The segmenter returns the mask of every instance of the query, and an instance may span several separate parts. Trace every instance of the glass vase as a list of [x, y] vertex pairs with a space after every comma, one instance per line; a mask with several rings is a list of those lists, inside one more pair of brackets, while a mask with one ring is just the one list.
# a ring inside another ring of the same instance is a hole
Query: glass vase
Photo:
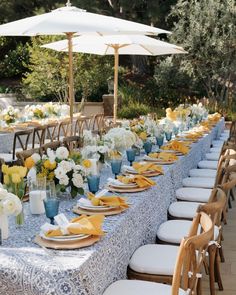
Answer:
[[17, 215], [15, 219], [16, 227], [18, 228], [23, 226], [24, 222], [24, 216], [23, 203], [22, 205], [22, 211]]

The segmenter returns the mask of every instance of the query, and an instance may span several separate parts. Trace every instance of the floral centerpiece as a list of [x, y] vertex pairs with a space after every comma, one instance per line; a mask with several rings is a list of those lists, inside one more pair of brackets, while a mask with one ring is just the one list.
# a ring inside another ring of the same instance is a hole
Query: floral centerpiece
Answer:
[[1, 112], [0, 117], [2, 121], [3, 121], [8, 125], [16, 122], [16, 121], [19, 116], [19, 109], [15, 108], [11, 106], [8, 107]]
[[84, 194], [84, 181], [86, 174], [86, 169], [90, 167], [90, 162], [87, 160], [82, 161], [80, 153], [76, 152], [71, 153], [64, 147], [60, 147], [55, 151], [48, 149], [47, 151], [47, 155], [45, 155], [41, 158], [39, 154], [34, 154], [30, 157], [25, 160], [25, 165], [29, 170], [28, 177], [34, 177], [39, 176], [45, 177], [49, 180], [53, 180], [55, 183], [57, 191], [62, 193], [69, 189], [72, 197], [74, 198], [77, 194]]
[[104, 137], [104, 141], [110, 149], [114, 151], [114, 150], [122, 153], [125, 150], [133, 146], [137, 141], [137, 139], [134, 133], [130, 130], [126, 130], [125, 128], [117, 127], [118, 128], [113, 128], [108, 131], [108, 132]]
[[15, 216], [19, 215], [22, 211], [22, 204], [19, 198], [14, 194], [8, 191], [3, 187], [1, 183], [0, 184], [0, 226], [2, 233], [2, 238], [7, 240], [8, 236], [8, 216], [11, 215], [15, 215]]
[[[11, 193], [17, 196], [22, 203], [23, 199], [23, 198], [25, 194], [25, 184], [24, 177], [25, 177], [27, 173], [27, 169], [25, 167], [19, 166], [14, 166], [10, 167], [6, 165], [2, 165], [2, 172], [4, 176], [4, 185], [7, 190]], [[16, 224], [18, 225], [22, 225], [24, 221], [24, 217], [23, 210], [16, 216]]]
[[203, 103], [197, 103], [199, 104], [194, 104], [190, 106], [191, 114], [192, 119], [196, 122], [195, 123], [202, 121], [202, 119], [206, 118], [208, 113], [206, 109], [202, 104]]

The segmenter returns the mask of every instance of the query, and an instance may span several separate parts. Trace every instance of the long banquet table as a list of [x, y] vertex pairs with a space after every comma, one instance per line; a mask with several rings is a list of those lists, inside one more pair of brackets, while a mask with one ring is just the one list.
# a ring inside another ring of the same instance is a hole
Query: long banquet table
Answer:
[[[125, 278], [127, 266], [132, 254], [141, 244], [154, 243], [157, 230], [160, 224], [167, 219], [167, 209], [170, 203], [175, 200], [175, 190], [181, 186], [182, 178], [187, 176], [190, 169], [195, 167], [209, 149], [213, 139], [218, 137], [225, 126], [223, 118], [212, 130], [210, 134], [206, 135], [196, 143], [192, 145], [192, 149], [187, 156], [181, 157], [174, 165], [164, 166], [165, 174], [156, 178], [157, 185], [148, 190], [141, 193], [127, 195], [131, 204], [130, 208], [122, 214], [105, 218], [104, 228], [106, 235], [97, 243], [90, 247], [76, 250], [56, 251], [43, 249], [33, 243], [34, 236], [38, 232], [41, 225], [47, 221], [45, 215], [35, 216], [29, 215], [28, 203], [25, 207], [26, 220], [24, 226], [20, 229], [15, 229], [14, 220], [10, 221], [10, 238], [4, 241], [0, 249], [0, 294], [9, 295], [19, 294], [26, 295], [101, 295], [107, 286], [119, 279]], [[65, 200], [60, 203], [60, 212], [64, 212], [68, 218], [75, 216], [70, 210], [77, 201]], [[104, 183], [110, 175], [110, 169], [103, 169], [101, 182]]]

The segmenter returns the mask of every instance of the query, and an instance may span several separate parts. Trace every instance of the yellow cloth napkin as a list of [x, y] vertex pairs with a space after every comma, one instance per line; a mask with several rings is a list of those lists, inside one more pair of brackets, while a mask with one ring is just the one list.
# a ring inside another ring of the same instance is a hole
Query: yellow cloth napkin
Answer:
[[147, 171], [154, 171], [158, 173], [163, 174], [163, 170], [161, 166], [158, 166], [153, 163], [142, 164], [135, 162], [134, 162], [132, 166], [139, 174], [141, 174]]
[[129, 206], [126, 202], [126, 198], [121, 197], [117, 196], [104, 196], [97, 198], [96, 199], [95, 195], [90, 192], [87, 195], [91, 202], [94, 206], [105, 206], [114, 207], [129, 208]]
[[152, 186], [156, 184], [154, 181], [149, 178], [145, 177], [141, 175], [136, 175], [132, 177], [118, 176], [117, 177], [118, 180], [125, 184], [134, 183], [135, 183], [141, 188], [148, 187]]
[[[102, 230], [102, 225], [104, 220], [104, 216], [102, 215], [95, 215], [87, 217], [88, 216], [82, 215], [79, 217], [75, 218], [71, 220], [69, 225], [67, 229], [70, 235], [81, 234], [86, 234], [100, 236], [105, 234]], [[60, 228], [59, 228], [55, 230], [49, 230], [46, 234], [47, 237], [62, 236], [63, 234]]]
[[172, 150], [180, 152], [184, 154], [187, 154], [189, 151], [189, 147], [188, 147], [183, 143], [176, 140], [174, 140], [168, 144], [167, 145], [162, 147], [162, 149], [167, 150]]
[[174, 155], [176, 154], [164, 152], [159, 152], [161, 153], [151, 153], [150, 152], [149, 157], [156, 159], [160, 159], [161, 160], [170, 162], [178, 160], [178, 156]]

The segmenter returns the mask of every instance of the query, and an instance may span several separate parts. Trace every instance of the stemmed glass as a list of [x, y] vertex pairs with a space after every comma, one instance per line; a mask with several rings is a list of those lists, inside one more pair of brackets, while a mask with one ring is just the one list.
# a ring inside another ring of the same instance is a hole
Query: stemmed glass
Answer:
[[55, 182], [51, 181], [47, 183], [46, 188], [46, 198], [43, 200], [45, 209], [46, 216], [50, 219], [50, 223], [53, 224], [54, 224], [54, 218], [57, 214], [58, 216], [59, 206], [59, 200], [56, 196]]
[[111, 161], [111, 165], [112, 173], [115, 174], [115, 179], [116, 179], [118, 174], [120, 173], [122, 164], [122, 159], [112, 159]]
[[165, 132], [165, 136], [167, 141], [170, 141], [172, 138], [172, 132]]
[[151, 142], [147, 140], [148, 141], [144, 142], [143, 147], [147, 155], [152, 151], [152, 143]]
[[126, 150], [127, 159], [130, 163], [130, 166], [132, 166], [132, 164], [135, 159], [136, 152], [133, 148], [129, 148], [131, 149]]
[[99, 189], [100, 177], [99, 175], [89, 175], [88, 177], [87, 175], [88, 187], [90, 192], [94, 194], [96, 194]]
[[164, 137], [163, 135], [160, 135], [156, 137], [156, 143], [158, 146], [159, 149], [162, 145], [163, 147]]

